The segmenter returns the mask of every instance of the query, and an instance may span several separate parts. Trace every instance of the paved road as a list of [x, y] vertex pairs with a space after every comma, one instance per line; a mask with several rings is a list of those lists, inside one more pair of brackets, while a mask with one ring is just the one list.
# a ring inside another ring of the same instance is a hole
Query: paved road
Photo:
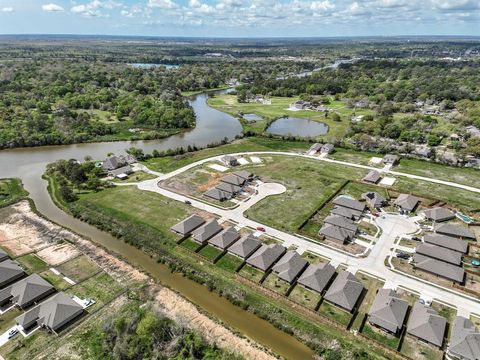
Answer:
[[[390, 285], [402, 286], [422, 294], [423, 297], [439, 300], [457, 307], [458, 313], [464, 315], [468, 315], [472, 312], [480, 314], [480, 300], [470, 296], [431, 284], [419, 279], [395, 272], [386, 266], [384, 262], [394, 245], [395, 239], [399, 236], [417, 231], [414, 219], [395, 214], [386, 214], [376, 219], [376, 223], [382, 230], [382, 234], [367, 258], [360, 258], [311, 242], [299, 236], [281, 231], [244, 217], [243, 213], [253, 204], [267, 196], [285, 191], [270, 184], [260, 191], [258, 197], [253, 197], [246, 203], [232, 210], [221, 209], [159, 187], [158, 182], [175, 176], [204, 163], [221, 159], [225, 155], [220, 155], [195, 162], [167, 174], [160, 174], [158, 178], [142, 182], [137, 185], [139, 189], [154, 192], [181, 202], [190, 201], [193, 207], [218, 215], [222, 218], [232, 220], [240, 225], [255, 228], [260, 226], [265, 228], [267, 234], [283, 241], [285, 246], [295, 245], [303, 251], [307, 250], [329, 258], [336, 264], [345, 263], [351, 271], [361, 270], [384, 279]], [[379, 170], [373, 167], [302, 154], [286, 152], [245, 152], [230, 154], [234, 156], [253, 155], [281, 155], [301, 157], [369, 170]], [[480, 193], [480, 189], [432, 178], [385, 170], [384, 172], [397, 176], [401, 176], [450, 186]]]

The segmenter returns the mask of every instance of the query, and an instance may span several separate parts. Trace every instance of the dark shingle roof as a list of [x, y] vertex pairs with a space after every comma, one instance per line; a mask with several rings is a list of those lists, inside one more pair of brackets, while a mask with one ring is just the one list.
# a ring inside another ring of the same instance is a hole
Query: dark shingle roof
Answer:
[[420, 254], [439, 260], [453, 264], [459, 266], [462, 261], [462, 253], [431, 244], [426, 243], [422, 243], [416, 247], [416, 253]]
[[433, 309], [418, 302], [415, 304], [411, 313], [409, 322], [407, 328], [408, 333], [418, 338], [440, 347], [442, 346], [447, 322], [445, 318], [441, 316]]
[[228, 249], [228, 252], [238, 256], [244, 259], [248, 258], [254, 252], [261, 246], [261, 242], [256, 238], [252, 235], [248, 235], [243, 237], [234, 244]]
[[353, 239], [354, 234], [353, 232], [337, 226], [329, 224], [324, 224], [320, 230], [319, 233], [327, 238], [342, 242], [343, 243], [349, 241]]
[[380, 289], [377, 294], [371, 307], [369, 313], [369, 321], [374, 324], [393, 333], [397, 333], [402, 328], [409, 305], [407, 301], [403, 300], [392, 289]]
[[366, 182], [375, 183], [377, 183], [380, 179], [381, 177], [379, 172], [375, 170], [371, 170], [362, 180]]
[[53, 291], [54, 289], [52, 285], [37, 274], [33, 274], [0, 291], [0, 301], [2, 301], [10, 298], [13, 303], [21, 307], [27, 305], [44, 297]]
[[212, 188], [208, 190], [203, 194], [203, 195], [212, 199], [220, 201], [227, 200], [231, 199], [232, 195], [232, 193], [220, 190], [216, 188]]
[[177, 224], [172, 227], [171, 230], [180, 234], [185, 235], [189, 233], [205, 223], [205, 220], [201, 217], [197, 215], [194, 214], [183, 220]]
[[448, 353], [462, 359], [473, 360], [478, 360], [480, 355], [480, 334], [471, 320], [457, 315], [453, 325]]
[[275, 265], [272, 269], [275, 273], [277, 273], [279, 278], [287, 282], [292, 283], [309, 263], [303, 258], [295, 251], [288, 251]]
[[460, 239], [439, 234], [426, 234], [424, 237], [424, 242], [434, 244], [445, 248], [457, 251], [463, 253], [467, 253], [468, 247], [468, 243]]
[[353, 199], [343, 196], [338, 196], [338, 197], [334, 199], [332, 203], [335, 205], [341, 206], [362, 212], [364, 211], [366, 206], [365, 204]]
[[193, 240], [194, 240], [200, 243], [203, 243], [224, 229], [218, 224], [217, 219], [213, 219], [203, 225], [192, 233]]
[[448, 224], [439, 224], [435, 225], [434, 230], [437, 233], [443, 234], [456, 237], [475, 240], [475, 235], [472, 231], [467, 228], [463, 226], [451, 224], [446, 223]]
[[349, 219], [358, 218], [361, 216], [362, 212], [344, 207], [342, 206], [334, 206], [331, 212], [331, 214], [335, 215], [339, 215], [345, 217]]
[[0, 263], [0, 286], [2, 287], [7, 285], [24, 276], [25, 275], [24, 271], [18, 264], [18, 263], [12, 260], [8, 259]]
[[247, 260], [247, 264], [248, 264], [261, 270], [264, 271], [268, 270], [286, 251], [285, 247], [277, 244], [273, 244], [269, 245], [263, 245], [250, 256]]
[[424, 211], [425, 215], [428, 219], [433, 220], [439, 222], [449, 220], [455, 218], [455, 214], [450, 210], [442, 207], [435, 207], [437, 208], [428, 209]]
[[351, 220], [342, 216], [336, 215], [331, 215], [327, 217], [326, 217], [324, 221], [327, 225], [328, 224], [334, 225], [352, 232], [356, 233], [358, 229], [358, 226]]
[[309, 265], [303, 273], [298, 280], [298, 284], [299, 283], [306, 287], [319, 293], [323, 291], [332, 278], [335, 273], [335, 268], [331, 265], [327, 263], [322, 263], [324, 264]]
[[227, 248], [240, 238], [240, 234], [236, 231], [234, 227], [229, 227], [224, 230], [210, 239], [209, 238], [208, 243], [223, 250]]
[[5, 260], [9, 259], [9, 255], [4, 251], [0, 249], [0, 262], [1, 262]]
[[426, 271], [463, 284], [465, 272], [463, 268], [450, 264], [416, 253], [415, 252], [413, 259], [415, 263], [415, 267]]
[[234, 175], [241, 178], [245, 180], [251, 179], [253, 176], [253, 174], [245, 170], [240, 170], [242, 171], [237, 171], [232, 174]]
[[420, 200], [416, 197], [412, 195], [408, 194], [400, 194], [395, 201], [394, 204], [407, 211], [413, 211], [418, 204]]
[[356, 304], [364, 288], [361, 282], [351, 273], [347, 271], [341, 271], [332, 284], [328, 290], [325, 295], [325, 300], [326, 300], [349, 311], [352, 311]]
[[245, 183], [245, 179], [244, 179], [241, 177], [231, 174], [226, 176], [221, 179], [221, 182], [231, 184], [237, 186], [241, 186]]

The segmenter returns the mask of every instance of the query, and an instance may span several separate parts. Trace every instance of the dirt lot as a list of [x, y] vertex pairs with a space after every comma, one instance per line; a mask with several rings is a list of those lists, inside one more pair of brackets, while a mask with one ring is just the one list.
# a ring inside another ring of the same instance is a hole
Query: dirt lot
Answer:
[[56, 244], [43, 249], [41, 251], [37, 252], [37, 256], [44, 260], [47, 264], [54, 266], [60, 264], [73, 258], [81, 254], [73, 245], [69, 244]]
[[195, 306], [178, 295], [174, 292], [166, 288], [161, 288], [156, 295], [156, 302], [167, 315], [176, 319], [177, 321], [186, 322], [188, 326], [202, 333], [208, 340], [216, 343], [221, 348], [225, 348], [234, 351], [247, 359], [264, 360], [272, 360], [276, 358], [246, 339], [238, 336], [231, 331], [220, 325], [205, 315], [199, 312]]

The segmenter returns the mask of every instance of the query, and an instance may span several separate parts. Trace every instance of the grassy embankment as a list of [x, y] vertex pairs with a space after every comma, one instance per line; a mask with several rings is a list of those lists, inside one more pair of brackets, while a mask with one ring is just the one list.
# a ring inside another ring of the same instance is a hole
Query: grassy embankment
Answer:
[[23, 187], [20, 179], [12, 178], [6, 179], [0, 179], [0, 207], [7, 206], [16, 202], [23, 198], [26, 198], [28, 195], [28, 193]]

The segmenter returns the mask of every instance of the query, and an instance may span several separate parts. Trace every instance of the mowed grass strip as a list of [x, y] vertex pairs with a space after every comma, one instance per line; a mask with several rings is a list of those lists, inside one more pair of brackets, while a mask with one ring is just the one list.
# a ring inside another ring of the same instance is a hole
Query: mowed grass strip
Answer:
[[219, 259], [216, 265], [220, 268], [230, 272], [235, 272], [243, 262], [243, 260], [235, 256], [228, 253], [227, 253]]
[[334, 321], [347, 327], [351, 319], [352, 315], [346, 311], [343, 310], [337, 307], [336, 306], [325, 301], [323, 301], [318, 311], [321, 314]]
[[207, 258], [212, 261], [216, 259], [222, 252], [221, 250], [217, 248], [210, 245], [207, 245], [199, 251], [199, 254]]
[[298, 283], [289, 295], [289, 298], [294, 301], [308, 308], [313, 310], [318, 304], [321, 298], [320, 294], [313, 291], [307, 289], [300, 285]]
[[84, 255], [82, 255], [75, 258], [64, 263], [56, 268], [60, 272], [67, 277], [76, 282], [79, 282], [95, 274], [101, 270], [90, 258]]
[[29, 274], [41, 272], [47, 269], [49, 267], [48, 266], [44, 261], [34, 254], [28, 254], [23, 256], [22, 256], [15, 259], [26, 271]]

